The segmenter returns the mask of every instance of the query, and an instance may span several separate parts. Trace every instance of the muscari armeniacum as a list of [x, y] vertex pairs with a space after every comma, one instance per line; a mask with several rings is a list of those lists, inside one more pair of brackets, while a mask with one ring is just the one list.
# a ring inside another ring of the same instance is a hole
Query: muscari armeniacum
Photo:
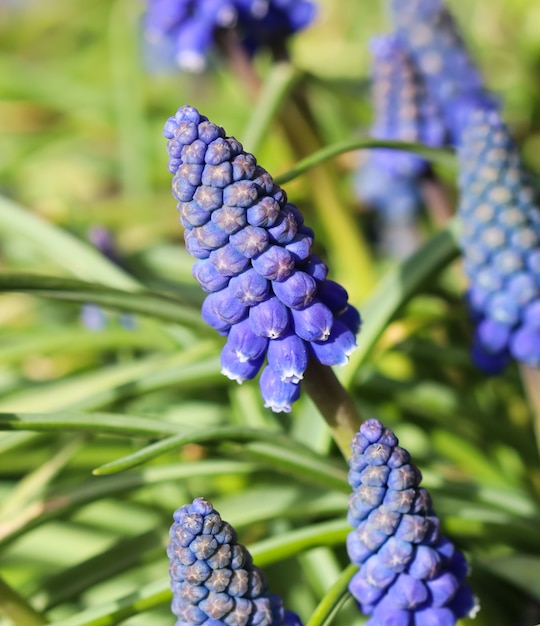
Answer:
[[522, 164], [518, 150], [508, 130], [496, 112], [478, 111], [469, 116], [458, 152], [460, 172], [459, 184], [461, 193], [459, 212], [462, 224], [461, 244], [465, 270], [470, 282], [468, 300], [476, 327], [472, 353], [476, 363], [488, 373], [498, 373], [512, 357], [532, 367], [540, 367], [540, 211], [534, 201], [533, 189]]
[[183, 506], [175, 511], [167, 552], [169, 558], [171, 587], [173, 593], [172, 610], [177, 617], [176, 626], [302, 626], [299, 617], [291, 611], [285, 611], [281, 597], [269, 593], [264, 575], [260, 569], [253, 565], [252, 557], [244, 546], [237, 543], [237, 536], [231, 525], [224, 521], [210, 503], [202, 498], [197, 498], [190, 504]]
[[455, 21], [442, 0], [389, 0], [390, 11], [397, 35], [403, 43], [425, 82], [429, 96], [442, 112], [453, 142], [458, 143], [464, 120], [469, 112], [481, 108], [496, 110], [497, 104], [494, 98], [486, 91], [481, 75], [468, 53]]
[[[445, 145], [447, 132], [440, 111], [428, 95], [423, 80], [399, 38], [394, 33], [374, 38], [371, 43], [372, 62], [371, 85], [374, 119], [370, 134], [376, 139], [421, 143], [435, 147]], [[429, 162], [414, 153], [398, 150], [378, 149], [370, 152], [366, 161], [358, 171], [355, 181], [355, 187], [359, 198], [369, 206], [377, 210], [382, 233], [382, 246], [395, 257], [404, 258], [418, 247], [418, 234], [415, 224], [417, 215], [422, 203], [419, 181], [431, 175]]]
[[308, 26], [315, 16], [315, 4], [309, 0], [148, 0], [147, 11], [145, 18], [145, 31], [147, 39], [158, 44], [161, 42], [172, 49], [177, 62], [182, 69], [190, 71], [201, 71], [205, 69], [209, 54], [216, 44], [220, 33], [234, 29], [247, 51], [251, 53], [261, 46], [282, 44], [290, 35]]
[[477, 610], [477, 602], [464, 580], [469, 570], [464, 556], [439, 530], [440, 522], [433, 510], [430, 495], [420, 485], [421, 473], [412, 463], [409, 453], [399, 445], [396, 435], [375, 419], [365, 421], [351, 444], [352, 454], [350, 460], [349, 482], [353, 490], [349, 500], [349, 522], [355, 529], [348, 535], [347, 548], [350, 560], [361, 568], [350, 581], [349, 588], [363, 613], [370, 616], [366, 626], [454, 626], [457, 620], [466, 616], [474, 616]]
[[360, 315], [349, 303], [346, 289], [327, 278], [327, 268], [323, 261], [311, 251], [314, 234], [304, 223], [302, 215], [265, 169], [258, 165], [254, 156], [244, 151], [241, 144], [190, 106], [183, 106], [166, 123], [164, 133], [168, 139], [169, 169], [173, 176], [173, 194], [177, 200], [187, 251], [197, 259], [192, 274], [208, 294], [202, 306], [203, 319], [228, 339], [221, 353], [222, 373], [240, 383], [257, 375], [266, 358], [267, 362], [260, 377], [260, 388], [266, 407], [287, 412], [300, 393], [300, 383], [311, 357], [328, 366], [344, 365], [356, 345], [355, 337], [360, 325]]

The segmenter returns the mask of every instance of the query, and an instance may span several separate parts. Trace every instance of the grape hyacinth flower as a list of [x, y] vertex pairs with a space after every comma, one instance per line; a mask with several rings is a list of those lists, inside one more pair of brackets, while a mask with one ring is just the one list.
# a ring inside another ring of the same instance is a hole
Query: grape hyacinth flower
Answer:
[[[443, 146], [446, 141], [446, 129], [439, 108], [429, 97], [422, 78], [407, 53], [406, 49], [394, 33], [373, 38], [370, 47], [373, 58], [372, 69], [372, 91], [373, 107], [376, 117], [370, 133], [374, 138], [419, 143], [435, 147]], [[426, 174], [430, 168], [428, 162], [414, 153], [394, 150], [377, 149], [371, 152], [371, 160], [382, 168], [397, 176], [416, 177]]]
[[192, 273], [207, 295], [202, 307], [203, 320], [228, 338], [221, 354], [222, 374], [240, 383], [256, 376], [266, 357], [268, 363], [260, 376], [260, 386], [265, 405], [276, 411], [290, 411], [292, 403], [299, 397], [301, 380], [311, 357], [326, 366], [344, 365], [355, 346], [355, 337], [360, 325], [360, 315], [348, 302], [347, 292], [339, 284], [327, 279], [327, 268], [321, 259], [311, 252], [314, 232], [304, 224], [302, 215], [265, 169], [258, 165], [254, 156], [244, 151], [241, 144], [190, 106], [183, 106], [166, 123], [164, 133], [168, 139], [169, 169], [173, 176], [173, 194], [177, 200], [187, 251], [197, 259]]
[[523, 166], [516, 146], [507, 128], [496, 112], [478, 111], [470, 115], [469, 123], [465, 126], [459, 151], [460, 185], [461, 197], [459, 212], [463, 226], [461, 241], [465, 270], [470, 282], [468, 300], [476, 328], [473, 349], [473, 360], [488, 373], [497, 373], [504, 367], [511, 357], [531, 367], [540, 367], [540, 209], [535, 205], [533, 190]]
[[439, 532], [439, 521], [433, 510], [429, 493], [420, 486], [421, 473], [411, 462], [409, 453], [399, 445], [396, 435], [374, 418], [363, 423], [352, 443], [352, 456], [350, 460], [349, 482], [354, 490], [349, 499], [349, 522], [355, 528], [347, 537], [347, 548], [350, 560], [361, 568], [350, 581], [349, 589], [363, 613], [370, 616], [366, 626], [454, 626], [457, 620], [466, 616], [473, 617], [477, 610], [477, 603], [470, 589], [464, 580], [468, 572], [468, 566], [462, 553]]
[[[373, 56], [372, 71], [372, 97], [375, 120], [370, 133], [376, 139], [423, 143], [435, 147], [444, 145], [446, 141], [446, 131], [440, 112], [429, 97], [422, 79], [403, 45], [395, 34], [378, 36], [372, 40], [370, 48]], [[398, 258], [404, 258], [419, 246], [419, 237], [416, 225], [416, 217], [423, 204], [419, 187], [419, 179], [432, 175], [428, 161], [413, 153], [388, 149], [377, 149], [370, 152], [367, 161], [358, 172], [355, 186], [359, 199], [378, 212], [379, 222], [383, 249]]]
[[199, 72], [205, 69], [209, 52], [217, 42], [219, 33], [227, 29], [235, 29], [248, 52], [253, 52], [259, 47], [281, 43], [292, 34], [308, 26], [314, 18], [315, 8], [313, 2], [306, 0], [149, 0], [145, 20], [145, 28], [146, 36], [149, 41], [172, 43], [177, 63], [184, 70]]
[[497, 109], [497, 104], [494, 99], [485, 89], [481, 75], [471, 59], [461, 37], [455, 21], [442, 0], [390, 0], [390, 9], [397, 33], [424, 80], [430, 97], [441, 110], [454, 143], [458, 144], [463, 121], [469, 111], [481, 108]]
[[218, 512], [214, 510], [212, 504], [201, 498], [196, 498], [193, 502], [175, 510], [174, 522], [170, 530], [170, 540], [167, 551], [170, 562], [170, 576], [173, 595], [172, 610], [177, 617], [176, 626], [301, 626], [300, 618], [294, 613], [284, 610], [282, 599], [278, 596], [268, 593], [264, 574], [253, 564], [251, 556], [245, 547], [237, 543], [237, 536], [231, 525], [222, 520]]

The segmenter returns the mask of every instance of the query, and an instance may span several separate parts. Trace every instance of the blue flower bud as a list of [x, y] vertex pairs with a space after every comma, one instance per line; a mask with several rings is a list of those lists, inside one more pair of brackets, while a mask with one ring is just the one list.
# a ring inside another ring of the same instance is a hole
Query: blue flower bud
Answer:
[[356, 348], [356, 341], [352, 332], [342, 323], [335, 318], [329, 337], [324, 341], [313, 341], [310, 345], [313, 354], [323, 365], [334, 366], [343, 366], [348, 362], [348, 358]]
[[280, 215], [280, 205], [275, 199], [269, 196], [265, 196], [256, 204], [248, 208], [246, 214], [248, 223], [253, 226], [268, 227], [273, 226], [276, 222]]
[[202, 289], [207, 292], [215, 292], [223, 289], [229, 284], [229, 278], [219, 273], [213, 263], [208, 259], [200, 259], [193, 265], [192, 272], [193, 276], [199, 283]]
[[236, 533], [228, 523], [222, 520], [211, 504], [202, 498], [197, 498], [193, 502], [178, 509], [174, 514], [174, 522], [170, 530], [170, 540], [167, 550], [170, 562], [171, 589], [173, 593], [172, 611], [179, 618], [177, 623], [186, 626], [197, 626], [201, 624], [208, 626], [302, 626], [299, 617], [293, 612], [285, 611], [280, 597], [269, 593], [263, 573], [253, 565], [251, 557], [245, 548], [237, 543]]
[[260, 388], [265, 407], [270, 408], [275, 412], [291, 412], [292, 404], [299, 398], [300, 392], [300, 384], [287, 381], [282, 381], [279, 373], [274, 370], [269, 364], [263, 370], [260, 379]]
[[203, 185], [207, 185], [213, 187], [224, 188], [232, 182], [232, 165], [228, 160], [218, 165], [212, 165], [208, 164], [204, 166], [204, 170], [201, 165], [202, 175], [198, 184], [202, 183]]
[[246, 217], [245, 212], [242, 208], [236, 207], [223, 207], [225, 208], [215, 210], [211, 214], [212, 221], [224, 231], [229, 234], [235, 233], [242, 229], [246, 224]]
[[309, 342], [316, 341], [325, 341], [329, 338], [334, 322], [334, 318], [329, 308], [324, 304], [315, 298], [308, 306], [302, 309], [291, 309], [295, 333], [304, 340]]
[[250, 259], [259, 255], [269, 247], [269, 235], [265, 229], [249, 225], [230, 236], [230, 243], [240, 252], [245, 256]]
[[270, 282], [259, 274], [253, 269], [245, 271], [237, 276], [230, 279], [230, 288], [235, 298], [247, 306], [253, 306], [263, 301], [268, 299], [270, 288]]
[[295, 261], [293, 255], [286, 249], [276, 245], [270, 245], [265, 251], [252, 259], [253, 266], [259, 274], [273, 281], [283, 281], [290, 275], [295, 267]]
[[307, 366], [308, 354], [326, 365], [344, 364], [355, 345], [354, 335], [360, 327], [360, 315], [348, 303], [347, 292], [334, 282], [327, 280], [327, 266], [311, 252], [314, 235], [295, 206], [287, 201], [287, 195], [274, 182], [270, 174], [256, 163], [255, 157], [245, 152], [241, 144], [191, 107], [182, 107], [166, 123], [164, 134], [169, 138], [170, 164], [173, 169], [175, 194], [181, 198], [179, 206], [187, 251], [198, 260], [193, 267], [193, 275], [208, 294], [202, 306], [203, 319], [228, 339], [221, 356], [223, 374], [239, 382], [255, 376], [267, 355], [269, 365], [262, 374], [260, 384], [265, 405], [277, 411], [289, 411], [300, 392], [299, 383]]
[[277, 297], [273, 296], [251, 307], [249, 313], [249, 318], [252, 330], [257, 335], [274, 339], [280, 337], [290, 326], [290, 311]]
[[180, 213], [180, 220], [185, 229], [191, 229], [206, 224], [210, 219], [212, 214], [209, 211], [202, 209], [196, 201], [192, 200], [187, 202], [182, 201], [178, 203], [178, 209]]
[[354, 490], [349, 499], [349, 520], [354, 527], [347, 539], [347, 551], [352, 562], [361, 567], [350, 581], [349, 589], [364, 614], [371, 616], [367, 623], [371, 626], [415, 626], [419, 624], [435, 626], [455, 626], [458, 619], [475, 614], [476, 602], [464, 580], [468, 569], [463, 555], [454, 548], [453, 544], [439, 534], [439, 522], [432, 509], [429, 494], [420, 486], [421, 474], [410, 462], [410, 455], [399, 446], [397, 438], [377, 420], [371, 419], [362, 425], [352, 444], [349, 479]]
[[312, 301], [317, 289], [317, 285], [314, 279], [303, 271], [294, 269], [292, 273], [283, 280], [279, 281], [273, 281], [272, 286], [275, 295], [287, 306], [292, 309], [300, 309], [308, 306]]
[[268, 364], [280, 377], [281, 381], [288, 382], [297, 383], [301, 380], [308, 365], [309, 353], [305, 343], [296, 333], [288, 332], [269, 342], [268, 347]]

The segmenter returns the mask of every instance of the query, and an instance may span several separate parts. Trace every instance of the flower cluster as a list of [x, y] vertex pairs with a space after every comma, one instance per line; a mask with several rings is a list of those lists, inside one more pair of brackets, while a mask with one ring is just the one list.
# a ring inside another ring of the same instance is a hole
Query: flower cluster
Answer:
[[328, 366], [344, 365], [355, 346], [355, 337], [360, 325], [360, 315], [349, 303], [346, 290], [327, 278], [327, 266], [312, 251], [313, 231], [305, 225], [301, 214], [265, 169], [258, 165], [254, 156], [244, 151], [241, 144], [190, 106], [183, 106], [166, 123], [164, 134], [168, 138], [169, 168], [173, 176], [173, 194], [177, 200], [187, 251], [197, 259], [192, 274], [208, 294], [201, 309], [204, 320], [228, 339], [221, 353], [222, 373], [239, 383], [256, 376], [267, 356], [268, 363], [261, 374], [260, 385], [265, 405], [276, 411], [289, 411], [300, 392], [300, 383], [311, 357]]
[[[370, 134], [377, 139], [418, 142], [433, 146], [442, 146], [446, 139], [446, 130], [439, 111], [428, 96], [422, 79], [402, 43], [395, 34], [374, 37], [371, 44], [373, 109], [375, 113], [375, 120]], [[378, 149], [371, 152], [366, 163], [362, 165], [356, 177], [355, 186], [358, 197], [370, 207], [377, 210], [382, 238], [382, 247], [394, 256], [407, 257], [418, 245], [418, 236], [415, 224], [418, 211], [422, 204], [418, 183], [419, 178], [429, 174], [429, 165], [427, 161], [413, 153], [388, 149]]]
[[197, 498], [193, 502], [176, 510], [170, 532], [170, 540], [167, 551], [170, 562], [170, 576], [173, 595], [172, 611], [178, 618], [175, 626], [302, 626], [296, 613], [284, 611], [282, 598], [268, 593], [263, 572], [253, 565], [251, 556], [244, 546], [238, 544], [235, 530], [219, 516], [211, 504], [202, 498]]
[[461, 244], [465, 260], [465, 269], [470, 281], [468, 299], [476, 325], [476, 334], [473, 349], [473, 356], [477, 364], [489, 373], [498, 373], [512, 357], [533, 367], [540, 367], [540, 211], [534, 203], [532, 188], [524, 171], [517, 148], [497, 113], [486, 111], [478, 111], [472, 114], [464, 130], [459, 150], [461, 199], [459, 211], [463, 226]]
[[352, 443], [352, 456], [350, 460], [349, 482], [354, 490], [349, 499], [349, 520], [354, 529], [348, 536], [347, 547], [350, 561], [362, 567], [350, 582], [349, 589], [364, 614], [372, 616], [365, 626], [452, 626], [462, 617], [473, 616], [477, 609], [476, 602], [469, 587], [464, 581], [468, 568], [465, 558], [448, 539], [440, 535], [438, 519], [433, 510], [428, 492], [419, 486], [422, 474], [411, 462], [409, 453], [399, 445], [396, 435], [374, 418], [363, 423]]
[[[372, 77], [373, 108], [377, 115], [371, 130], [372, 136], [379, 139], [423, 143], [430, 146], [442, 146], [445, 142], [446, 130], [438, 108], [428, 96], [423, 80], [409, 57], [405, 48], [396, 35], [383, 35], [371, 40], [371, 51], [373, 56]], [[372, 156], [372, 160], [383, 168], [398, 176], [415, 177], [425, 173], [429, 164], [423, 159], [414, 154], [400, 151], [378, 149]]]
[[469, 56], [452, 16], [445, 6], [443, 0], [390, 0], [391, 11], [397, 34], [422, 76], [430, 97], [442, 111], [446, 125], [454, 142], [458, 143], [463, 122], [468, 112], [477, 108], [497, 109], [495, 101], [485, 90], [482, 77]]
[[145, 21], [145, 29], [148, 40], [155, 41], [173, 42], [177, 62], [182, 69], [193, 71], [202, 71], [206, 65], [208, 54], [216, 42], [218, 34], [223, 29], [236, 29], [245, 47], [251, 52], [261, 46], [283, 42], [290, 35], [306, 27], [313, 20], [315, 13], [314, 4], [308, 0], [149, 0]]

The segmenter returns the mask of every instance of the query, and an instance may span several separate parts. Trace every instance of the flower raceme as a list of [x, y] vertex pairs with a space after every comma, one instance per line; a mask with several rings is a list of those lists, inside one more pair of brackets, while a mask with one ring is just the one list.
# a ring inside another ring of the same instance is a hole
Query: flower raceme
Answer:
[[403, 43], [424, 81], [430, 98], [441, 110], [447, 127], [454, 143], [458, 144], [463, 122], [468, 112], [477, 108], [497, 109], [497, 102], [485, 89], [481, 75], [471, 58], [464, 44], [455, 21], [442, 0], [389, 0], [390, 9], [397, 35]]
[[470, 282], [468, 300], [476, 327], [473, 354], [474, 361], [488, 373], [498, 373], [511, 357], [532, 367], [540, 367], [540, 209], [535, 205], [533, 190], [523, 166], [516, 146], [507, 128], [496, 112], [478, 111], [470, 115], [458, 151], [460, 174], [459, 183], [461, 194], [459, 212], [463, 227], [461, 242], [465, 269]]
[[399, 445], [396, 435], [374, 418], [363, 423], [351, 446], [349, 482], [354, 490], [349, 499], [349, 522], [354, 528], [347, 538], [347, 548], [350, 560], [361, 568], [349, 583], [349, 590], [357, 601], [363, 613], [371, 617], [365, 626], [454, 626], [459, 618], [476, 614], [477, 604], [469, 588], [464, 581], [468, 568], [464, 556], [439, 531], [439, 521], [434, 512], [428, 492], [420, 487], [421, 473], [411, 462], [409, 453]]
[[182, 69], [190, 71], [201, 71], [205, 69], [209, 53], [217, 41], [219, 32], [225, 29], [236, 29], [245, 48], [251, 53], [261, 46], [281, 43], [290, 35], [306, 27], [315, 17], [315, 5], [310, 0], [149, 0], [145, 20], [146, 37], [151, 41], [172, 42], [177, 62]]
[[[394, 33], [373, 38], [370, 46], [373, 59], [372, 68], [372, 95], [375, 120], [370, 134], [377, 139], [417, 142], [436, 147], [445, 144], [446, 129], [437, 105], [429, 98], [423, 80], [399, 38]], [[374, 151], [371, 155], [371, 160], [395, 175], [416, 176], [425, 174], [429, 167], [428, 162], [415, 154], [401, 151], [383, 149]]]
[[235, 530], [219, 516], [211, 504], [202, 498], [197, 498], [193, 502], [178, 509], [174, 514], [174, 522], [170, 530], [170, 539], [167, 551], [170, 565], [171, 588], [173, 593], [172, 610], [177, 617], [176, 626], [302, 626], [299, 617], [293, 612], [285, 611], [280, 597], [268, 593], [266, 581], [262, 572], [253, 565], [251, 556], [244, 546], [238, 544]]
[[347, 293], [339, 284], [327, 279], [327, 266], [311, 251], [314, 234], [304, 223], [302, 215], [265, 169], [258, 165], [254, 156], [244, 151], [241, 144], [190, 106], [183, 106], [166, 123], [164, 133], [168, 139], [169, 169], [173, 176], [173, 194], [177, 200], [187, 251], [197, 259], [192, 273], [207, 295], [202, 307], [203, 319], [228, 339], [221, 353], [222, 373], [239, 383], [256, 376], [266, 357], [267, 361], [260, 378], [260, 386], [265, 405], [276, 411], [290, 411], [292, 403], [299, 397], [301, 380], [311, 357], [328, 366], [344, 365], [355, 346], [355, 337], [360, 325], [360, 315], [349, 303]]
[[[395, 34], [377, 36], [371, 43], [372, 63], [371, 90], [375, 119], [371, 129], [371, 135], [378, 139], [424, 143], [431, 146], [443, 146], [446, 142], [446, 129], [438, 108], [428, 96], [423, 80], [403, 44]], [[362, 164], [355, 181], [359, 199], [378, 211], [383, 248], [395, 257], [404, 258], [418, 247], [419, 239], [415, 225], [417, 215], [422, 205], [419, 179], [430, 174], [429, 162], [412, 152], [384, 149], [371, 150], [366, 162]]]

